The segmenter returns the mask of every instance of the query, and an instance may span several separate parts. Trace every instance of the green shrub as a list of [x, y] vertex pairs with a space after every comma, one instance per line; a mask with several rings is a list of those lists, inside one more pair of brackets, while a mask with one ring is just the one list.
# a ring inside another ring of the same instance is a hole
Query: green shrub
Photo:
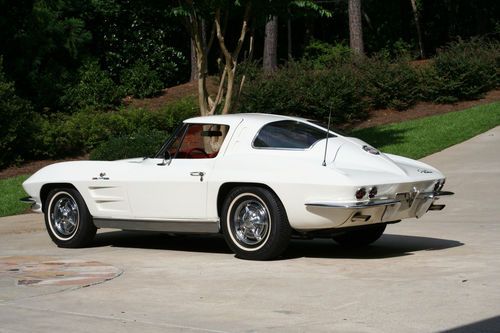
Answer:
[[304, 59], [312, 63], [315, 68], [333, 67], [339, 64], [349, 63], [352, 59], [352, 53], [350, 47], [342, 43], [337, 44], [333, 45], [328, 43], [316, 40], [312, 40], [306, 47], [304, 51]]
[[241, 112], [255, 112], [272, 113], [293, 115], [320, 120], [326, 120], [331, 111], [333, 121], [339, 123], [362, 118], [366, 115], [364, 111], [365, 104], [362, 97], [359, 80], [352, 68], [346, 65], [331, 69], [317, 70], [311, 69], [307, 63], [290, 63], [289, 65], [270, 75], [262, 73], [248, 84], [244, 90], [239, 110]]
[[163, 88], [163, 84], [158, 74], [155, 70], [151, 69], [149, 65], [141, 61], [138, 61], [130, 68], [123, 70], [121, 74], [120, 79], [124, 93], [138, 98], [150, 97], [158, 93]]
[[469, 41], [459, 41], [451, 44], [446, 48], [438, 52], [438, 54], [435, 58], [432, 67], [423, 72], [423, 80], [424, 96], [428, 100], [444, 103], [453, 102], [459, 100], [475, 99], [480, 98], [488, 91], [499, 85], [499, 66], [500, 62], [499, 47], [499, 43], [489, 42], [479, 39], [473, 39]]
[[410, 60], [414, 59], [419, 56], [415, 52], [415, 47], [408, 43], [403, 40], [404, 39], [399, 38], [399, 39], [393, 42], [389, 41], [386, 46], [376, 53], [379, 55], [382, 55], [388, 59], [390, 59], [398, 61], [402, 59]]
[[102, 143], [90, 152], [90, 159], [95, 160], [114, 160], [137, 157], [152, 157], [160, 148], [163, 142], [168, 138], [168, 133], [156, 130], [150, 131], [143, 130], [138, 132], [123, 136], [112, 138]]
[[39, 129], [35, 134], [35, 139], [31, 142], [32, 154], [38, 157], [59, 157], [77, 155], [91, 151], [103, 142], [119, 137], [126, 137], [138, 132], [158, 131], [171, 132], [182, 120], [195, 116], [199, 112], [195, 100], [191, 98], [186, 98], [167, 105], [159, 110], [149, 111], [144, 109], [124, 108], [115, 111], [103, 112], [84, 110], [70, 115], [66, 114], [53, 114], [38, 118]]
[[18, 97], [15, 92], [14, 83], [7, 80], [3, 71], [2, 59], [0, 56], [0, 149], [0, 168], [7, 166], [21, 160], [22, 156], [26, 154], [28, 144], [30, 140], [33, 124], [32, 116], [33, 114], [30, 103]]
[[406, 61], [400, 60], [393, 62], [389, 61], [386, 57], [375, 56], [375, 57], [364, 59], [360, 66], [359, 64], [365, 88], [365, 93], [369, 100], [372, 108], [393, 108], [399, 110], [404, 110], [415, 104], [420, 97], [419, 84], [419, 77], [416, 70], [409, 65]]
[[76, 85], [68, 89], [66, 93], [62, 98], [64, 104], [68, 105], [69, 108], [74, 111], [85, 109], [105, 110], [112, 109], [119, 105], [124, 94], [121, 88], [117, 85], [114, 82], [106, 71], [102, 70], [97, 62], [89, 62], [80, 68], [79, 73], [79, 80]]

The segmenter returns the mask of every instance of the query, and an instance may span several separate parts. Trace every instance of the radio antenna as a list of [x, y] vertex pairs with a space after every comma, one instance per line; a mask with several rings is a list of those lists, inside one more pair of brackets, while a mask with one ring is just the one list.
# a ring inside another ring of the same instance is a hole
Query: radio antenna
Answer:
[[328, 145], [328, 141], [330, 129], [331, 115], [331, 111], [330, 109], [328, 120], [327, 130], [326, 137], [325, 148], [324, 155], [324, 159], [322, 165], [322, 166], [326, 166], [326, 158]]

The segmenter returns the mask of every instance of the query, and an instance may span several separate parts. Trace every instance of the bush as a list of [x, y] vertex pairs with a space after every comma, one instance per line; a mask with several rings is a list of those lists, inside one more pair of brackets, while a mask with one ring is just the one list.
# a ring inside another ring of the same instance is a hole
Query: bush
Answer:
[[150, 66], [141, 61], [137, 61], [131, 68], [122, 71], [120, 79], [124, 93], [137, 98], [141, 98], [150, 97], [158, 93], [163, 88], [163, 84], [157, 72], [149, 67]]
[[445, 103], [453, 102], [459, 100], [475, 99], [480, 98], [488, 91], [499, 85], [499, 69], [500, 59], [499, 50], [500, 46], [498, 42], [489, 42], [479, 39], [473, 39], [469, 41], [459, 41], [451, 44], [446, 48], [438, 53], [433, 62], [433, 66], [425, 71], [422, 79], [425, 98], [436, 102]]
[[398, 60], [395, 62], [390, 62], [387, 57], [374, 56], [376, 57], [366, 59], [359, 65], [362, 73], [366, 96], [369, 100], [372, 108], [393, 108], [397, 110], [404, 110], [415, 104], [420, 97], [419, 84], [419, 77], [416, 70], [409, 65], [406, 61]]
[[126, 137], [138, 132], [151, 132], [155, 131], [170, 132], [183, 120], [199, 114], [195, 99], [187, 98], [167, 105], [161, 109], [153, 111], [141, 109], [124, 108], [116, 111], [104, 112], [83, 110], [71, 115], [63, 114], [54, 114], [41, 117], [37, 121], [39, 128], [31, 145], [33, 155], [40, 157], [59, 157], [77, 155], [91, 151], [103, 142], [119, 137]]
[[304, 51], [304, 59], [312, 63], [314, 68], [318, 68], [331, 67], [341, 64], [348, 63], [352, 60], [352, 53], [350, 47], [342, 43], [333, 45], [328, 43], [316, 40], [312, 40], [306, 47]]
[[30, 140], [33, 124], [32, 117], [33, 113], [30, 103], [18, 97], [15, 93], [14, 83], [7, 80], [3, 71], [2, 59], [0, 56], [0, 149], [0, 168], [7, 166], [21, 160], [22, 156], [26, 154], [28, 144]]
[[320, 120], [326, 120], [331, 111], [333, 121], [337, 123], [359, 119], [365, 117], [364, 106], [359, 81], [351, 67], [346, 65], [331, 69], [317, 70], [311, 69], [307, 63], [290, 63], [289, 65], [270, 75], [262, 73], [249, 83], [243, 91], [239, 112], [255, 112], [272, 113], [293, 115]]
[[75, 111], [83, 109], [107, 110], [112, 109], [121, 104], [121, 100], [124, 96], [122, 89], [117, 85], [114, 82], [106, 71], [102, 70], [97, 62], [89, 62], [80, 68], [79, 73], [79, 80], [76, 85], [68, 89], [66, 93], [62, 98], [64, 104], [68, 105], [71, 110]]
[[168, 138], [168, 133], [156, 130], [150, 131], [143, 130], [129, 135], [112, 138], [102, 143], [90, 152], [90, 160], [114, 160], [138, 157], [152, 157], [160, 148], [163, 142]]

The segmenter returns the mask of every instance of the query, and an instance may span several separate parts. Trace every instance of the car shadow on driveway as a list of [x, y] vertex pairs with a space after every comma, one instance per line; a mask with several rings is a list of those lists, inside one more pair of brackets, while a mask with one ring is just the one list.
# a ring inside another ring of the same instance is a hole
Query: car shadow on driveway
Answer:
[[[411, 255], [415, 252], [442, 250], [465, 245], [461, 241], [418, 236], [413, 236], [389, 234], [384, 234], [377, 242], [365, 248], [351, 249], [339, 246], [333, 240], [327, 239], [301, 240], [293, 239], [280, 260], [294, 259], [302, 257], [341, 259], [378, 259]], [[192, 252], [221, 253], [232, 254], [221, 235], [172, 235], [161, 233], [121, 231], [111, 231], [98, 234], [93, 246], [98, 247], [110, 246], [115, 247]]]
[[422, 251], [430, 251], [447, 249], [464, 245], [461, 241], [418, 236], [413, 236], [389, 234], [384, 234], [379, 240], [369, 246], [361, 248], [348, 248], [340, 246], [330, 239], [320, 239], [311, 241], [303, 242], [299, 240], [292, 242], [284, 256], [287, 259], [302, 257], [329, 258], [336, 259], [378, 259], [411, 255], [415, 252]]
[[135, 248], [161, 250], [166, 250], [192, 252], [223, 253], [231, 254], [231, 252], [221, 235], [173, 235], [164, 233], [156, 232], [128, 231], [112, 231], [108, 232], [98, 233], [92, 247], [100, 247], [107, 246], [129, 248]]

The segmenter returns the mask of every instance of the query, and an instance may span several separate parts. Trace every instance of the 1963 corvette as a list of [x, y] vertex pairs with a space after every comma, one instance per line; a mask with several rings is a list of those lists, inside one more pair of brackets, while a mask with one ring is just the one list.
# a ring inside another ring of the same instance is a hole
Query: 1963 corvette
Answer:
[[445, 207], [434, 202], [441, 196], [453, 194], [442, 190], [446, 178], [440, 171], [422, 162], [381, 152], [361, 140], [344, 136], [306, 119], [266, 114], [236, 114], [193, 118], [183, 122], [154, 158], [138, 158], [115, 161], [84, 161], [57, 163], [41, 169], [24, 182], [23, 187], [30, 196], [23, 200], [32, 203], [33, 211], [44, 212], [48, 234], [59, 247], [83, 247], [92, 241], [98, 228], [159, 231], [175, 233], [222, 233], [229, 246], [240, 258], [262, 260], [275, 258], [285, 250], [291, 237], [331, 237], [341, 245], [360, 246], [372, 243], [382, 235], [387, 225], [407, 218], [420, 217], [430, 210], [440, 210]]

